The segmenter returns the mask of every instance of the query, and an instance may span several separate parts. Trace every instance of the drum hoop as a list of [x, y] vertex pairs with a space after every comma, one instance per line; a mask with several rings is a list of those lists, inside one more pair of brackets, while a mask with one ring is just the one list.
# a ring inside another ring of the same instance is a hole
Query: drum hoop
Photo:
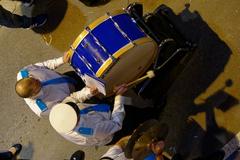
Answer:
[[[117, 59], [126, 53], [126, 51], [138, 45], [148, 42], [153, 42], [155, 44], [155, 48], [156, 48], [157, 48], [157, 44], [149, 37], [143, 37], [138, 39], [132, 42], [134, 42], [133, 44], [129, 43], [121, 48], [113, 54], [113, 57]], [[100, 77], [105, 74], [113, 64], [113, 62], [111, 58], [108, 58], [101, 66], [96, 73], [96, 75], [98, 78], [102, 78]], [[153, 54], [153, 60], [155, 56], [155, 53]], [[154, 53], [155, 51], [156, 52], [157, 49], [156, 49], [155, 49]], [[133, 45], [134, 43], [136, 45]]]
[[[69, 56], [70, 54], [70, 63], [72, 60], [72, 58], [74, 51], [82, 41], [89, 33], [85, 28], [76, 39], [71, 46], [71, 47], [68, 51]], [[106, 14], [98, 18], [93, 22], [91, 24], [90, 23], [88, 27], [92, 30], [104, 22], [109, 19], [109, 15], [107, 15], [107, 12]], [[126, 10], [118, 10], [114, 12], [110, 15], [113, 16], [124, 14], [128, 14], [124, 11]]]

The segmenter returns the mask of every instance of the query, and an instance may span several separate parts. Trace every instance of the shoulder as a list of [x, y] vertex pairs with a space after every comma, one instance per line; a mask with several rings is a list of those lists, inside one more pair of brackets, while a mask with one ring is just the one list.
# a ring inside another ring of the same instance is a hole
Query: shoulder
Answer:
[[23, 69], [19, 71], [17, 75], [17, 80], [19, 80], [23, 78], [28, 78], [29, 76], [29, 71], [27, 69]]
[[20, 70], [17, 74], [17, 80], [19, 80], [23, 78], [28, 78], [30, 75], [32, 71], [37, 69], [41, 67], [34, 65], [29, 65]]
[[35, 100], [36, 104], [41, 111], [42, 112], [46, 111], [48, 109], [46, 104], [43, 100], [39, 99], [37, 99]]
[[93, 128], [85, 127], [79, 127], [78, 129], [78, 133], [80, 133], [82, 135], [89, 136], [93, 136], [94, 132], [94, 129]]
[[39, 99], [25, 98], [24, 99], [24, 100], [28, 106], [29, 106], [32, 111], [40, 117], [41, 117], [41, 115], [47, 114], [48, 110], [47, 106], [43, 101]]

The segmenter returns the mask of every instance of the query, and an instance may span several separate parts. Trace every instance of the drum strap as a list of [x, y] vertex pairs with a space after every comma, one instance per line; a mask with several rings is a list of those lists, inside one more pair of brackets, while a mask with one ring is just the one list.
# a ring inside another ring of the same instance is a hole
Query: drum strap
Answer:
[[[69, 77], [65, 76], [63, 77], [61, 77], [53, 79], [48, 80], [41, 82], [42, 87], [43, 86], [52, 85], [64, 83], [70, 83], [76, 85], [77, 83], [77, 81]], [[23, 79], [24, 78], [28, 78], [29, 76], [29, 72], [25, 69], [24, 69], [20, 71], [20, 73]]]
[[99, 112], [109, 112], [110, 110], [110, 106], [106, 104], [99, 104], [97, 105], [88, 107], [81, 110], [80, 111], [80, 115], [87, 114], [90, 112], [94, 111]]
[[73, 79], [69, 77], [65, 77], [67, 76], [63, 77], [52, 79], [45, 81], [41, 82], [42, 86], [53, 85], [64, 83], [70, 83], [75, 85], [76, 84], [78, 83]]

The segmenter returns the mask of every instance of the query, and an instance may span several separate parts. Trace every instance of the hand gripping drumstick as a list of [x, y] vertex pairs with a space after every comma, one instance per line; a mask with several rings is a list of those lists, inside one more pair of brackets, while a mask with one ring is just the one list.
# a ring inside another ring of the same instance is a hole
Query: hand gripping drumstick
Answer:
[[134, 84], [144, 80], [148, 78], [152, 78], [155, 77], [154, 71], [153, 70], [149, 70], [146, 75], [137, 79], [133, 81], [128, 83], [127, 86], [128, 87]]

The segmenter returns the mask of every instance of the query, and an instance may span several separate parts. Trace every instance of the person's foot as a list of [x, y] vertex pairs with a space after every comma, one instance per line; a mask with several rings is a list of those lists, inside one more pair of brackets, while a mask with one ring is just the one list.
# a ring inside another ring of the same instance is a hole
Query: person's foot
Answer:
[[34, 28], [43, 26], [47, 21], [47, 15], [46, 14], [43, 14], [39, 15], [35, 17], [32, 18], [32, 24], [28, 27], [30, 28]]
[[75, 152], [74, 152], [71, 157], [70, 160], [84, 160], [85, 156], [85, 153], [83, 151], [79, 150]]
[[12, 156], [17, 156], [19, 154], [22, 149], [22, 145], [20, 144], [15, 144], [8, 150], [14, 155]]
[[25, 7], [29, 7], [33, 4], [34, 0], [26, 0], [22, 2]]

